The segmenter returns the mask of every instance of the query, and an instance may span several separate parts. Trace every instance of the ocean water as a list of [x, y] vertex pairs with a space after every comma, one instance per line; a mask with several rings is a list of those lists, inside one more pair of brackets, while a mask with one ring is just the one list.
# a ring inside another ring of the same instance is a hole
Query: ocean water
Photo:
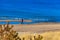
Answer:
[[[23, 22], [23, 24], [32, 24], [37, 23], [48, 22], [52, 22], [57, 23], [58, 22], [59, 24], [60, 21], [59, 16], [33, 16], [27, 17], [23, 16], [25, 17], [15, 16], [0, 16], [0, 20], [23, 20], [21, 19], [26, 20], [31, 20], [33, 22]], [[21, 24], [21, 22], [9, 22], [9, 24]], [[7, 24], [7, 22], [0, 22], [0, 24]]]

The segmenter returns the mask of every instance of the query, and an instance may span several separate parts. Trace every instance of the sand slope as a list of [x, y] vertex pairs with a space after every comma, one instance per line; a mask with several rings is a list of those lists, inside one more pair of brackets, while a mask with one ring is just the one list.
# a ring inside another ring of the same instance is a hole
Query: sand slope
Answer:
[[40, 34], [40, 32], [53, 31], [59, 31], [60, 29], [60, 23], [44, 23], [40, 24], [15, 24], [13, 29], [17, 31], [18, 32], [39, 32]]

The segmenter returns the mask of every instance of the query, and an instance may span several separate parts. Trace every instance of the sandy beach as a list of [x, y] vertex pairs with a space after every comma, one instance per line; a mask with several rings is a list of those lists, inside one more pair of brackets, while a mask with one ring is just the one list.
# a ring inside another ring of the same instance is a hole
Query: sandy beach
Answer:
[[39, 33], [51, 31], [60, 31], [60, 23], [41, 23], [37, 24], [14, 24], [14, 28], [12, 28], [18, 32], [35, 32]]

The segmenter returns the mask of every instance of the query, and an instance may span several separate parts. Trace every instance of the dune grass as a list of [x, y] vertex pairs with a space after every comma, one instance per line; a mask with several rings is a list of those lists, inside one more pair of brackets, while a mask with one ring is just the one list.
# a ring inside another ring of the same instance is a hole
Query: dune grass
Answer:
[[[40, 40], [60, 40], [60, 32], [58, 31], [54, 31], [56, 32], [46, 32], [41, 34], [39, 33], [28, 33], [30, 32], [24, 33], [19, 33], [19, 37], [23, 40], [24, 37], [25, 39], [26, 40], [30, 40], [30, 38], [33, 40], [34, 40], [34, 36], [37, 38], [38, 38], [38, 35], [41, 35], [41, 37], [44, 37]], [[39, 39], [37, 39], [37, 40], [38, 40]]]

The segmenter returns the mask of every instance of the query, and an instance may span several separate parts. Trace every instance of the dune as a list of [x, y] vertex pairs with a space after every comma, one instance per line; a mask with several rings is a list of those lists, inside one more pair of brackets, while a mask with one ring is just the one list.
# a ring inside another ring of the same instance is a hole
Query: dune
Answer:
[[[34, 35], [37, 39], [41, 39], [39, 38], [38, 37], [39, 34], [43, 39], [41, 40], [60, 40], [59, 36], [60, 38], [60, 23], [40, 23], [38, 24], [12, 24], [14, 25], [13, 30], [15, 30], [19, 33], [18, 36], [23, 40], [24, 37], [26, 40], [30, 40], [31, 37], [32, 39], [33, 40], [34, 40]], [[9, 26], [11, 26], [10, 24]]]

